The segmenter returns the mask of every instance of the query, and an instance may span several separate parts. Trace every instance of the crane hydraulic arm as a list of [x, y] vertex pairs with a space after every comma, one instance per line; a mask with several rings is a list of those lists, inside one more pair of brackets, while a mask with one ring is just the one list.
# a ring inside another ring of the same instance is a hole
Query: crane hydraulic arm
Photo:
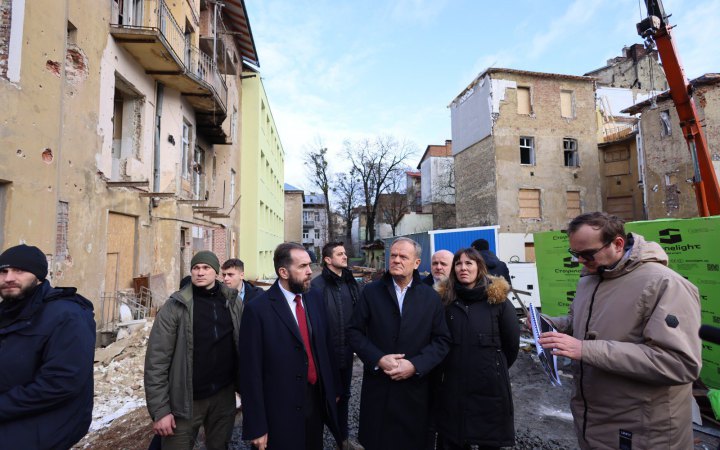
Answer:
[[667, 21], [668, 17], [665, 13], [661, 0], [645, 0], [648, 12], [648, 17], [637, 24], [637, 32], [650, 44], [654, 43], [660, 56], [672, 99], [676, 108], [682, 130], [692, 157], [694, 169], [693, 183], [697, 201], [699, 216], [720, 215], [720, 186], [714, 170], [708, 146], [698, 116], [695, 104], [692, 97], [692, 88], [685, 75], [671, 33], [671, 28]]

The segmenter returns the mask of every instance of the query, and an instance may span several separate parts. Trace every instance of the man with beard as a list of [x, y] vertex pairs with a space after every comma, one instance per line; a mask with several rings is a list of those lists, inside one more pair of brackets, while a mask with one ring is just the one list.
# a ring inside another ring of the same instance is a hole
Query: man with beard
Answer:
[[353, 366], [353, 352], [349, 344], [346, 331], [359, 297], [359, 287], [351, 271], [346, 268], [348, 259], [343, 242], [329, 242], [322, 248], [322, 257], [323, 269], [321, 275], [313, 279], [312, 288], [317, 290], [322, 297], [327, 314], [329, 330], [329, 341], [339, 370], [341, 390], [338, 405], [338, 422], [341, 440], [338, 444], [341, 450], [350, 450], [363, 449], [358, 444], [349, 438], [348, 427], [348, 407], [351, 394], [351, 385]]
[[0, 447], [11, 449], [66, 449], [71, 447], [85, 435], [90, 426], [93, 403], [93, 364], [95, 340], [95, 326], [92, 303], [76, 293], [76, 288], [53, 288], [47, 279], [48, 267], [46, 256], [36, 247], [22, 244], [8, 249], [0, 255], [0, 388]]
[[278, 279], [269, 290], [249, 301], [246, 305], [242, 320], [240, 334], [240, 392], [243, 403], [243, 438], [261, 450], [294, 450], [300, 448], [308, 450], [323, 450], [323, 426], [326, 422], [336, 435], [336, 400], [339, 390], [336, 385], [328, 349], [325, 312], [322, 300], [315, 291], [309, 292], [312, 273], [310, 257], [304, 247], [296, 243], [282, 243], [275, 249], [274, 264]]
[[434, 253], [431, 258], [431, 273], [422, 280], [425, 284], [432, 286], [436, 283], [445, 279], [449, 276], [451, 269], [452, 261], [454, 256], [453, 253], [447, 250], [439, 250]]

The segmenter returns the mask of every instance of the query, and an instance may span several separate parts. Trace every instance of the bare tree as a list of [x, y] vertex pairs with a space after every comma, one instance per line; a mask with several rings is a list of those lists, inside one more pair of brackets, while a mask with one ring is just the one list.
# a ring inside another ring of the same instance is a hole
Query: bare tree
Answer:
[[347, 173], [336, 174], [332, 184], [332, 191], [337, 201], [336, 205], [338, 214], [346, 224], [344, 240], [345, 238], [346, 248], [350, 253], [352, 238], [352, 223], [356, 214], [356, 207], [361, 201], [361, 190], [360, 180], [354, 167]]
[[348, 160], [356, 171], [360, 180], [367, 218], [366, 225], [366, 241], [371, 242], [375, 240], [375, 224], [380, 194], [386, 192], [389, 182], [388, 178], [393, 171], [404, 166], [407, 159], [415, 153], [415, 146], [408, 142], [400, 142], [392, 136], [380, 136], [373, 140], [365, 139], [354, 142], [345, 141], [345, 150]]
[[326, 222], [326, 229], [329, 236], [325, 236], [326, 241], [329, 237], [331, 228], [330, 213], [330, 200], [329, 196], [330, 188], [327, 154], [327, 148], [324, 146], [321, 138], [316, 138], [314, 144], [306, 147], [306, 152], [304, 156], [304, 163], [312, 185], [316, 187], [321, 191], [325, 198]]
[[399, 223], [402, 218], [408, 211], [408, 200], [406, 190], [406, 172], [407, 168], [397, 168], [389, 173], [386, 188], [387, 193], [381, 194], [380, 203], [381, 216], [385, 222], [391, 226], [393, 236], [397, 235], [396, 230]]

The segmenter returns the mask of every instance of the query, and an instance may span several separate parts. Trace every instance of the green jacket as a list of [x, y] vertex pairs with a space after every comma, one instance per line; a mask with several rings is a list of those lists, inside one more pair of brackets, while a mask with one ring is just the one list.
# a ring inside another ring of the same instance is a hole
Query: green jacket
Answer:
[[[149, 338], [145, 360], [144, 381], [147, 407], [153, 422], [171, 413], [176, 417], [191, 419], [193, 398], [192, 386], [193, 348], [193, 313], [192, 284], [188, 283], [184, 288], [172, 294], [157, 314]], [[220, 283], [220, 289], [230, 308], [233, 325], [233, 333], [236, 352], [239, 338], [239, 329], [243, 307], [242, 301], [237, 300], [237, 290], [231, 289]]]

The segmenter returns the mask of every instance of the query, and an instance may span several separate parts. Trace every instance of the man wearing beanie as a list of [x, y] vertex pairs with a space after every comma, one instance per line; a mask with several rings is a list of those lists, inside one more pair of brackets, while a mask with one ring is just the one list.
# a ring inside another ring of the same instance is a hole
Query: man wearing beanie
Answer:
[[157, 314], [148, 342], [144, 375], [147, 406], [152, 419], [154, 432], [162, 437], [162, 450], [192, 449], [201, 424], [205, 429], [206, 449], [211, 450], [226, 449], [231, 438], [235, 415], [235, 395], [238, 378], [238, 352], [237, 347], [243, 303], [237, 299], [237, 291], [217, 281], [220, 265], [217, 256], [209, 251], [200, 251], [191, 259], [191, 282], [172, 294]]
[[76, 288], [53, 288], [47, 279], [48, 267], [46, 256], [36, 247], [22, 244], [5, 250], [0, 256], [0, 388], [0, 448], [69, 449], [87, 433], [91, 422], [93, 403], [93, 363], [96, 331], [92, 303], [76, 293]]

